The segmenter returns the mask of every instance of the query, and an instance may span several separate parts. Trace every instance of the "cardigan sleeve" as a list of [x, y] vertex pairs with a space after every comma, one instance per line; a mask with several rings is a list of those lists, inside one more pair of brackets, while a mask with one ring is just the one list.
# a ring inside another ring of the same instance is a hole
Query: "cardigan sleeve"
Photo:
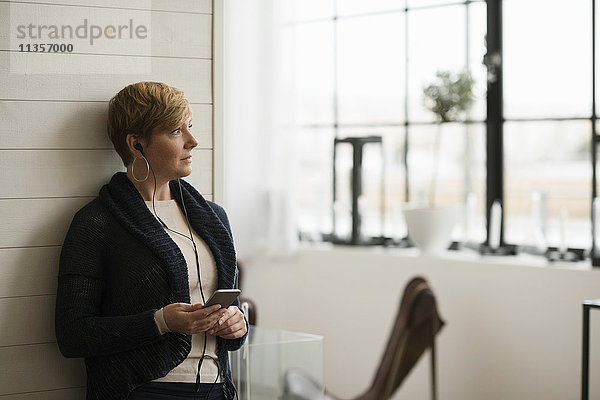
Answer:
[[[228, 351], [234, 351], [239, 349], [244, 343], [248, 335], [249, 329], [249, 324], [246, 316], [244, 314], [244, 318], [246, 323], [247, 330], [246, 334], [242, 337], [237, 339], [224, 339], [226, 347]], [[222, 207], [217, 204], [213, 202], [207, 202], [215, 212], [218, 217], [226, 228], [230, 235], [233, 236], [227, 215], [225, 211]], [[235, 280], [234, 287], [237, 288], [239, 287], [238, 280], [238, 270], [236, 264], [235, 269]], [[238, 298], [236, 299], [233, 305], [238, 307], [243, 314]]]
[[92, 214], [84, 208], [75, 215], [63, 244], [60, 259], [55, 315], [55, 329], [58, 346], [65, 357], [92, 357], [124, 352], [161, 340], [154, 318], [154, 310], [147, 310], [138, 314], [123, 316], [102, 316], [102, 301], [105, 287], [103, 265], [103, 239], [109, 233], [103, 230], [102, 215]]
[[[249, 329], [250, 329], [247, 317], [244, 314], [244, 319], [246, 324], [247, 332], [243, 337], [235, 339], [225, 339], [226, 347], [228, 351], [235, 351], [241, 348], [245, 342], [248, 336]], [[238, 307], [243, 315], [243, 311], [238, 300], [237, 297], [233, 305]], [[237, 266], [236, 268], [236, 272], [235, 287], [238, 288], [238, 281]]]

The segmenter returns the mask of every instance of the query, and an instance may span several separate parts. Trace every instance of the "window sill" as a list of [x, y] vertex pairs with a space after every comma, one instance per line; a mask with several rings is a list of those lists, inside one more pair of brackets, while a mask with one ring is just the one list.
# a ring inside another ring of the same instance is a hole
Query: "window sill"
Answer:
[[545, 268], [578, 271], [593, 271], [600, 274], [600, 268], [592, 268], [590, 259], [575, 262], [557, 261], [551, 262], [541, 256], [526, 254], [522, 254], [506, 256], [482, 255], [475, 251], [467, 249], [446, 251], [444, 253], [432, 255], [429, 254], [425, 255], [420, 254], [418, 249], [414, 248], [401, 248], [374, 246], [353, 246], [335, 245], [325, 242], [301, 242], [299, 246], [299, 251], [304, 252], [328, 252], [395, 255], [402, 258], [428, 260], [439, 262], [447, 261], [452, 262], [466, 262], [472, 264], [477, 264], [501, 266], [519, 266], [537, 268]]

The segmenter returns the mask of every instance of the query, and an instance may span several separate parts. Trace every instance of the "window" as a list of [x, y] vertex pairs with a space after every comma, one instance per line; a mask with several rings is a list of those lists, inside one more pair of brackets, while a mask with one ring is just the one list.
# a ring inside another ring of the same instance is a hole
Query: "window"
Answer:
[[[422, 200], [428, 196], [429, 179], [433, 171], [433, 144], [436, 133], [441, 130], [441, 152], [437, 193], [437, 204], [470, 204], [476, 220], [462, 221], [453, 234], [455, 240], [483, 243], [486, 238], [486, 101], [487, 71], [484, 64], [487, 9], [485, 1], [408, 0], [402, 1], [385, 0], [369, 1], [346, 0], [310, 2], [297, 0], [299, 10], [290, 25], [295, 32], [294, 50], [300, 123], [301, 161], [298, 197], [299, 229], [306, 237], [317, 238], [332, 231], [332, 163], [334, 138], [375, 135], [382, 137], [385, 164], [384, 235], [398, 240], [407, 234], [400, 207], [407, 201]], [[592, 114], [592, 13], [590, 0], [575, 0], [567, 5], [557, 0], [503, 0], [504, 145], [502, 150], [504, 166], [504, 241], [529, 249], [566, 246], [583, 249], [591, 246], [591, 154]], [[423, 89], [441, 69], [456, 72], [467, 69], [475, 81], [475, 102], [465, 120], [438, 125], [423, 103]], [[377, 235], [380, 217], [367, 215], [363, 223], [367, 232]]]
[[[482, 63], [485, 47], [485, 5], [483, 1], [464, 3], [445, 1], [342, 1], [322, 1], [313, 9], [302, 5], [294, 23], [297, 91], [301, 129], [301, 178], [298, 183], [299, 229], [305, 236], [315, 237], [332, 231], [333, 196], [332, 191], [332, 163], [334, 138], [377, 135], [382, 137], [385, 163], [384, 235], [396, 239], [406, 237], [406, 229], [400, 208], [407, 200], [416, 201], [426, 196], [431, 174], [433, 140], [437, 130], [441, 128], [443, 153], [440, 157], [438, 203], [463, 203], [470, 193], [478, 200], [478, 227], [469, 239], [481, 241], [485, 238], [484, 220], [485, 172], [485, 67]], [[438, 70], [462, 71], [466, 68], [476, 80], [476, 100], [467, 121], [450, 123], [438, 128], [432, 113], [424, 107], [422, 89], [434, 79]], [[364, 231], [373, 235], [380, 234], [380, 216], [376, 213], [363, 215]], [[464, 225], [455, 232], [457, 241], [467, 239]], [[347, 207], [336, 205], [336, 213], [349, 213]], [[377, 176], [364, 177], [373, 184]]]
[[[542, 248], [549, 246], [559, 247], [588, 248], [591, 244], [591, 165], [592, 65], [592, 22], [591, 1], [579, 0], [569, 2], [568, 7], [561, 1], [517, 0], [505, 0], [503, 4], [504, 102], [505, 228], [505, 240], [511, 243]], [[535, 29], [530, 28], [535, 20]]]

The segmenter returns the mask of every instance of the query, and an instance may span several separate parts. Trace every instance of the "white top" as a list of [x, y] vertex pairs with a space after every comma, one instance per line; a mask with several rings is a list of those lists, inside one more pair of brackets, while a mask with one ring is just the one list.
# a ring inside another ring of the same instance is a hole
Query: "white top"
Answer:
[[[170, 230], [165, 230], [179, 247], [187, 263], [191, 304], [203, 303], [199, 283], [193, 244], [189, 237], [189, 231], [185, 216], [175, 200], [154, 201], [156, 213]], [[204, 344], [204, 333], [192, 335], [192, 348], [187, 358], [179, 365], [174, 368], [164, 377], [154, 380], [156, 382], [182, 382], [195, 383], [199, 358], [201, 357]], [[192, 230], [194, 240], [197, 246], [202, 286], [205, 300], [209, 299], [217, 287], [217, 273], [215, 260], [207, 244]], [[216, 337], [207, 333], [207, 343], [205, 355], [215, 359], [205, 358], [202, 364], [200, 377], [202, 383], [214, 383], [218, 373], [216, 347]], [[163, 334], [169, 331], [164, 319], [162, 308], [155, 313], [155, 321], [160, 333]], [[152, 200], [145, 202], [153, 214]], [[223, 382], [221, 376], [216, 382]], [[177, 234], [171, 231], [179, 232], [185, 236]]]

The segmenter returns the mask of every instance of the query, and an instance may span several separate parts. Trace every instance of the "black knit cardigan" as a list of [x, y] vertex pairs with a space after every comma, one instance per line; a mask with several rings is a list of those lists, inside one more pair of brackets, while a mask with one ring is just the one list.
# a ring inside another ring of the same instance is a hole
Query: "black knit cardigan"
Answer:
[[[75, 214], [61, 251], [55, 314], [57, 344], [65, 357], [84, 357], [87, 374], [87, 399], [125, 400], [135, 387], [164, 376], [187, 357], [191, 349], [191, 336], [172, 332], [160, 336], [154, 320], [154, 312], [165, 305], [176, 302], [190, 303], [187, 264], [179, 248], [151, 213], [138, 191], [124, 173], [118, 172], [100, 191], [99, 196]], [[236, 257], [230, 227], [224, 210], [213, 202], [207, 201], [189, 184], [181, 180], [182, 200], [178, 181], [170, 181], [170, 189], [179, 206], [184, 202], [192, 228], [208, 244], [216, 263], [219, 289], [235, 288], [237, 284]], [[239, 349], [248, 335], [236, 340], [217, 339], [217, 352], [224, 379], [224, 394], [226, 399], [233, 399], [234, 392], [227, 352]]]

